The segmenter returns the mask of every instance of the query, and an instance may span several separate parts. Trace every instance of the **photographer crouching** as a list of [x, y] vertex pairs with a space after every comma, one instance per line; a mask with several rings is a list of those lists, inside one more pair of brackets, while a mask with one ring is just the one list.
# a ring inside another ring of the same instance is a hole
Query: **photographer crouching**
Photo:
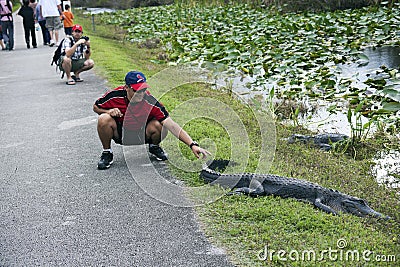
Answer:
[[[61, 70], [65, 72], [67, 79], [66, 85], [74, 85], [78, 82], [84, 82], [80, 77], [80, 73], [84, 71], [90, 70], [94, 65], [94, 61], [90, 57], [91, 54], [89, 37], [83, 35], [83, 30], [81, 25], [76, 24], [72, 28], [72, 37], [67, 36], [64, 40], [62, 50], [61, 62], [60, 66]], [[73, 71], [74, 75], [70, 75]]]

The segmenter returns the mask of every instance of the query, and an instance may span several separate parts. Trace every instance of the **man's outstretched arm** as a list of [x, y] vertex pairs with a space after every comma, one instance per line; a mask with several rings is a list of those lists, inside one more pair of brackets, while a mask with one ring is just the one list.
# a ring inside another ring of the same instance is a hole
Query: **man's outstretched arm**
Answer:
[[174, 121], [169, 117], [162, 121], [162, 125], [165, 127], [175, 136], [181, 141], [190, 147], [194, 155], [198, 158], [203, 154], [202, 158], [206, 158], [207, 156], [212, 154], [208, 151], [202, 148], [198, 145], [192, 145], [194, 141], [193, 140], [188, 133], [184, 130]]

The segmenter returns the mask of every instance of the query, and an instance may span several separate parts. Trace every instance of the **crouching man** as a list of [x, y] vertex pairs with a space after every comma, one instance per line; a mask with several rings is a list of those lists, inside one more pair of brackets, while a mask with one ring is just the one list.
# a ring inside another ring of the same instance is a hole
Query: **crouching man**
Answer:
[[[202, 157], [204, 158], [211, 153], [200, 147], [198, 143], [192, 140], [188, 133], [181, 128], [176, 122], [172, 120], [164, 106], [152, 96], [148, 90], [149, 86], [143, 73], [136, 71], [129, 71], [125, 77], [125, 85], [117, 87], [113, 90], [106, 93], [96, 101], [93, 107], [94, 112], [99, 114], [97, 126], [98, 135], [103, 147], [103, 151], [98, 165], [98, 169], [106, 169], [110, 167], [113, 162], [113, 155], [111, 147], [111, 140], [118, 144], [127, 145], [134, 145], [149, 144], [149, 152], [159, 160], [163, 161], [168, 159], [166, 154], [159, 144], [166, 136], [169, 131], [192, 150], [193, 154], [198, 158]], [[163, 130], [164, 126], [168, 131]]]
[[[94, 61], [90, 57], [91, 54], [89, 37], [83, 35], [83, 30], [81, 25], [76, 24], [72, 28], [72, 37], [67, 36], [64, 40], [62, 49], [61, 64], [61, 71], [65, 72], [67, 79], [66, 85], [74, 85], [78, 82], [84, 82], [80, 77], [80, 73], [88, 70], [92, 69], [94, 65]], [[74, 75], [71, 74], [73, 71]]]

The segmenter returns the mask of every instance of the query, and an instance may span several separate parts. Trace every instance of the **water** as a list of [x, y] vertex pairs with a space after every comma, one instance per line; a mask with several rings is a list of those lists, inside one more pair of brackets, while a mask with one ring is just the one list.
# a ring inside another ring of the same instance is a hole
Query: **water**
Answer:
[[[382, 68], [393, 69], [400, 69], [400, 46], [384, 46], [375, 48], [369, 47], [364, 49], [361, 54], [363, 58], [358, 61], [354, 63], [345, 64], [341, 64], [337, 65], [338, 70], [342, 73], [338, 77], [351, 79], [353, 81], [351, 85], [356, 88], [363, 89], [373, 92], [376, 90], [371, 88], [367, 85], [363, 83], [370, 78], [378, 78], [376, 77], [389, 78], [388, 74], [384, 72]], [[400, 85], [397, 83], [396, 87], [400, 89]], [[388, 84], [391, 84], [390, 78], [388, 80]]]
[[353, 77], [357, 75], [361, 82], [367, 80], [370, 74], [375, 70], [379, 70], [381, 66], [384, 66], [391, 69], [399, 69], [400, 65], [400, 46], [384, 46], [382, 47], [376, 47], [378, 48], [369, 47], [365, 48], [362, 52], [368, 58], [359, 61], [355, 63], [345, 64], [339, 64], [338, 66], [342, 72], [341, 77]]
[[[400, 69], [400, 46], [384, 46], [375, 48], [371, 47], [366, 48], [362, 51], [362, 56], [360, 60], [354, 63], [342, 64], [335, 66], [340, 73], [339, 78], [352, 80], [351, 86], [367, 92], [372, 93], [376, 91], [376, 89], [371, 88], [364, 83], [367, 79], [385, 75], [382, 71], [382, 67], [390, 69]], [[314, 109], [313, 114], [308, 114], [299, 120], [305, 127], [311, 130], [319, 132], [335, 132], [350, 135], [351, 131], [349, 123], [347, 120], [347, 107], [341, 102], [334, 103], [321, 100], [316, 100], [311, 103], [307, 103], [307, 105], [311, 104], [314, 105]], [[336, 103], [339, 107], [341, 106], [343, 112], [338, 112], [332, 115], [328, 110], [329, 106], [331, 106]], [[368, 118], [362, 117], [362, 123], [364, 124], [368, 122]], [[400, 85], [398, 84], [393, 85], [400, 90]], [[390, 79], [388, 84], [391, 84]]]
[[374, 160], [375, 166], [371, 169], [372, 173], [376, 178], [378, 184], [384, 185], [393, 188], [400, 188], [400, 151], [394, 150], [391, 151], [379, 152]]
[[[91, 14], [91, 15], [104, 13], [106, 12], [111, 13], [109, 12], [114, 12], [115, 10], [116, 9], [104, 8], [85, 8], [86, 12], [85, 10], [84, 14]], [[76, 8], [79, 9], [83, 9], [81, 8]]]

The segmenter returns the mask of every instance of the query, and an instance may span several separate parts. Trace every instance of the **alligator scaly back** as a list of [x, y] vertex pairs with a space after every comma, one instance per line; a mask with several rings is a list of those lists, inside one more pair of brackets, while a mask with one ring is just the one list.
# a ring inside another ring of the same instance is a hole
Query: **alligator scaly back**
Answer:
[[259, 196], [272, 195], [284, 198], [294, 198], [298, 200], [311, 203], [316, 207], [328, 213], [337, 215], [342, 212], [349, 213], [361, 217], [370, 216], [388, 219], [387, 217], [369, 207], [365, 200], [342, 193], [336, 190], [326, 188], [314, 183], [299, 179], [269, 174], [256, 174], [252, 173], [230, 174], [224, 174], [215, 170], [224, 170], [229, 164], [233, 164], [228, 160], [214, 160], [203, 167], [200, 176], [204, 181], [208, 183], [221, 185], [222, 187], [234, 189], [233, 193], [242, 194], [247, 194], [251, 196]]

